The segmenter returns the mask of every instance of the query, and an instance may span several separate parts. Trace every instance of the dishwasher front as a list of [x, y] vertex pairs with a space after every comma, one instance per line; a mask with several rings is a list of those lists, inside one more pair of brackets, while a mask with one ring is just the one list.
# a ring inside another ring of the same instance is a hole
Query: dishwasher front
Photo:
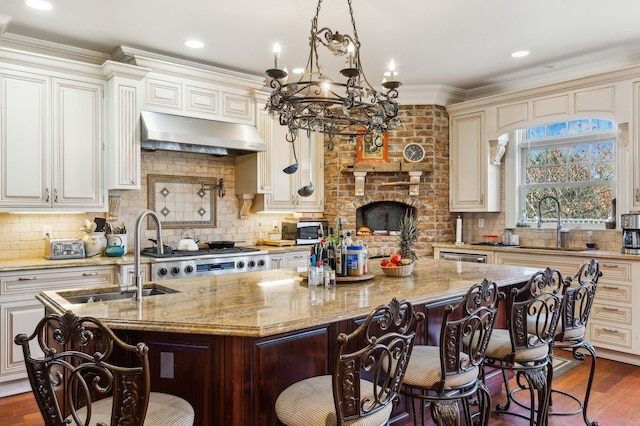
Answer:
[[454, 252], [447, 252], [439, 251], [439, 259], [444, 260], [452, 260], [465, 262], [482, 263], [487, 263], [487, 255], [483, 254], [458, 253]]

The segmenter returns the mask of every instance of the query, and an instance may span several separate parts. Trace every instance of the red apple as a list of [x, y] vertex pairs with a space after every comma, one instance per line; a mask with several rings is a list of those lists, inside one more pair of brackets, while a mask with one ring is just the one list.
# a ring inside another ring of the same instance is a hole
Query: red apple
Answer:
[[401, 255], [398, 253], [392, 253], [390, 257], [392, 263], [396, 264], [394, 265], [399, 265], [401, 261]]

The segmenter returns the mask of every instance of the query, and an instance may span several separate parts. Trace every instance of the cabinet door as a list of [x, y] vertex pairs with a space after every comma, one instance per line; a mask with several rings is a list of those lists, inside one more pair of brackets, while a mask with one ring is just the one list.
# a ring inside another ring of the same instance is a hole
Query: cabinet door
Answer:
[[54, 143], [54, 187], [53, 202], [54, 207], [73, 208], [95, 208], [100, 211], [106, 208], [103, 169], [103, 116], [103, 85], [60, 79], [54, 79], [54, 122], [53, 127]]
[[284, 255], [269, 255], [269, 269], [280, 269], [284, 268]]
[[488, 142], [485, 135], [485, 112], [480, 112], [451, 117], [450, 160], [450, 211], [490, 212], [500, 210], [500, 195], [499, 166], [489, 165]]
[[[640, 208], [640, 168], [639, 164], [640, 158], [640, 135], [637, 129], [640, 129], [640, 82], [633, 83], [633, 90], [632, 94], [633, 98], [633, 129], [636, 130], [632, 132], [633, 136], [633, 155], [628, 156], [627, 161], [628, 166], [633, 170], [633, 196], [631, 202], [631, 210], [636, 210]], [[628, 127], [622, 126], [619, 125], [621, 131], [625, 131], [628, 132]], [[628, 134], [624, 136], [628, 138]]]
[[301, 172], [302, 168], [299, 145], [299, 140], [295, 140], [296, 146], [296, 152], [298, 160], [298, 170], [292, 174], [287, 174], [283, 172], [284, 168], [295, 163], [291, 144], [286, 139], [287, 127], [279, 124], [276, 119], [272, 119], [272, 140], [269, 147], [273, 152], [271, 165], [272, 183], [272, 190], [267, 199], [267, 208], [273, 210], [292, 211], [296, 209], [297, 196], [296, 175]]
[[50, 85], [50, 80], [46, 77], [34, 74], [0, 70], [0, 207], [50, 207], [51, 178]]
[[[44, 306], [37, 300], [33, 298], [29, 300], [16, 302], [0, 303], [0, 341], [2, 342], [0, 352], [0, 382], [18, 379], [28, 377], [24, 366], [22, 350], [19, 346], [14, 344], [14, 339], [17, 334], [24, 333], [29, 335], [33, 332], [36, 325], [44, 315]], [[36, 345], [31, 345], [32, 352], [37, 356], [42, 353]]]
[[[311, 134], [311, 153], [309, 149], [309, 140], [306, 135], [300, 136], [296, 139], [295, 144], [298, 166], [297, 172], [290, 174], [283, 173], [284, 168], [295, 163], [292, 146], [286, 139], [288, 128], [279, 124], [277, 120], [273, 120], [273, 139], [271, 147], [274, 151], [272, 166], [273, 180], [272, 191], [269, 198], [269, 207], [275, 210], [302, 212], [324, 212], [324, 147], [322, 134]], [[303, 197], [298, 194], [299, 189], [308, 185], [312, 180], [314, 187], [314, 192], [308, 197]]]
[[[305, 212], [324, 212], [324, 138], [322, 134], [314, 133], [311, 136], [311, 152], [309, 149], [309, 141], [305, 135], [299, 139], [298, 152], [299, 154], [300, 166], [296, 175], [296, 184], [294, 190], [297, 201], [296, 206], [298, 211]], [[314, 192], [308, 197], [302, 197], [297, 193], [298, 189], [308, 185], [311, 180], [314, 186]], [[310, 163], [312, 173], [310, 180], [309, 167]]]
[[[124, 264], [120, 266], [119, 277], [116, 277], [116, 281], [124, 285], [133, 284], [135, 275], [135, 269], [133, 264]], [[150, 274], [150, 266], [147, 264], [140, 264], [140, 273], [143, 280], [143, 284], [151, 281]]]
[[138, 120], [139, 114], [139, 98], [141, 90], [139, 81], [114, 76], [108, 83], [108, 138], [107, 142], [108, 160], [107, 175], [109, 189], [141, 189], [141, 155]]

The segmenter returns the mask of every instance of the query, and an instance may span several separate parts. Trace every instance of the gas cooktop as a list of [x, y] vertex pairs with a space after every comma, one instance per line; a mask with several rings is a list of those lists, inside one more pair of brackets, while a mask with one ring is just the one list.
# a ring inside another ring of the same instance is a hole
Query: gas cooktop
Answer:
[[219, 248], [205, 248], [197, 250], [174, 250], [166, 246], [163, 254], [157, 254], [157, 247], [150, 247], [142, 250], [141, 255], [149, 257], [160, 258], [178, 258], [201, 257], [226, 257], [240, 255], [242, 254], [261, 253], [261, 250], [257, 248], [243, 247]]

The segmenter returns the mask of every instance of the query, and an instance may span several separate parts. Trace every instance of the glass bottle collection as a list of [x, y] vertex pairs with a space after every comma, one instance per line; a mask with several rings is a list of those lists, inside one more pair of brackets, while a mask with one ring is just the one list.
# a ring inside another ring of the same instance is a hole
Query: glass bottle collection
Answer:
[[310, 254], [308, 270], [308, 279], [309, 285], [324, 285], [329, 287], [336, 285], [336, 277], [361, 276], [368, 274], [368, 248], [366, 243], [360, 240], [354, 242], [350, 231], [344, 235], [341, 218], [338, 221], [338, 236], [334, 233], [334, 228], [329, 228], [329, 233], [326, 237], [322, 234], [320, 243], [314, 245], [311, 250]]

